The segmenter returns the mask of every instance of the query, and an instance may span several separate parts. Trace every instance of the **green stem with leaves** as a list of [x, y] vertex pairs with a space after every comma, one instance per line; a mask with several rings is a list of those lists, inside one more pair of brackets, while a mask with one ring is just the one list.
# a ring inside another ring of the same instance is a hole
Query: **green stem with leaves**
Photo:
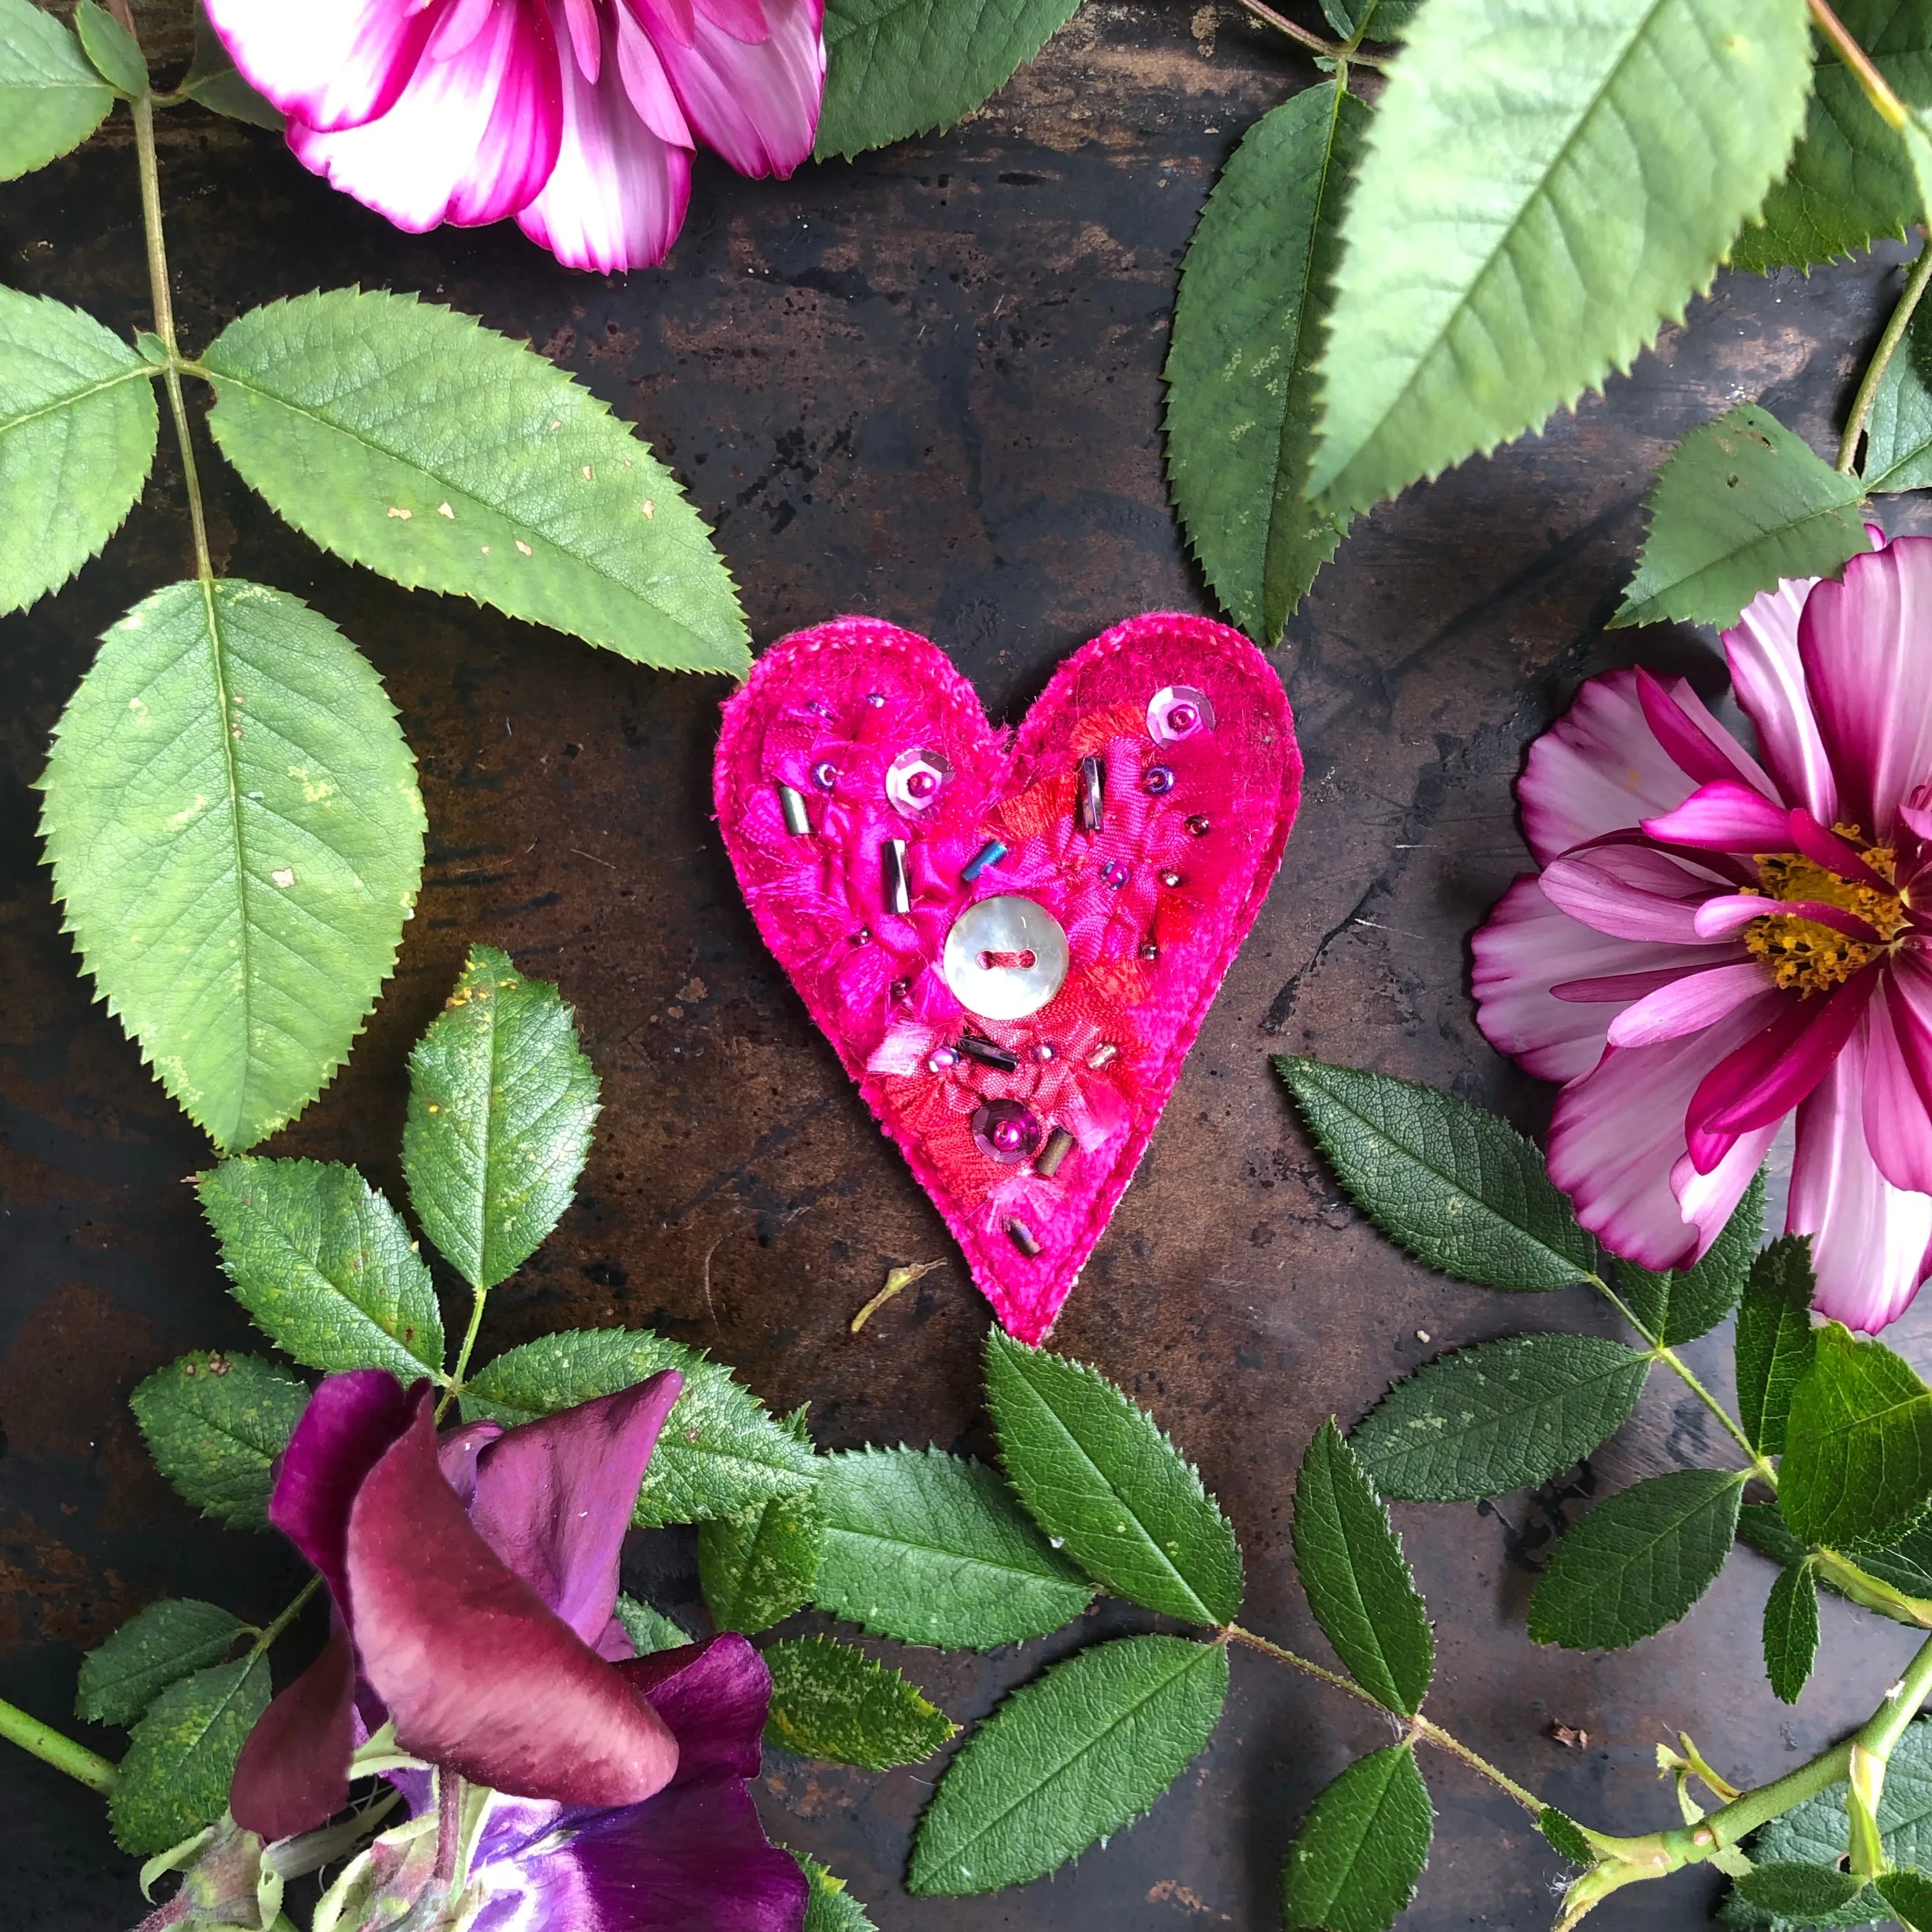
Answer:
[[1864, 372], [1855, 398], [1838, 451], [1836, 466], [1840, 472], [1850, 475], [1853, 471], [1858, 449], [1881, 381], [1932, 276], [1932, 242], [1922, 248], [1912, 274]]
[[117, 1778], [116, 1766], [106, 1760], [9, 1702], [0, 1700], [0, 1736], [104, 1796], [111, 1793]]
[[472, 1304], [467, 1325], [445, 1390], [437, 1405], [436, 1416], [439, 1420], [460, 1392], [479, 1332], [488, 1296], [488, 1290], [478, 1286], [472, 1290]]

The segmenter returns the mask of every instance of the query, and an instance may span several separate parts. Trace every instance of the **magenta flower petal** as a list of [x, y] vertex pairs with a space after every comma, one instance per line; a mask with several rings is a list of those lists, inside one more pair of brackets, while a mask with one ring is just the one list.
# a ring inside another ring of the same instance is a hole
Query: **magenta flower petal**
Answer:
[[1755, 598], [1723, 639], [1736, 696], [1756, 728], [1762, 756], [1785, 796], [1802, 803], [1820, 822], [1829, 825], [1838, 818], [1837, 786], [1814, 713], [1797, 639], [1805, 599], [1818, 579], [1788, 580]]
[[1775, 974], [1768, 964], [1753, 958], [1684, 974], [1637, 999], [1612, 1019], [1606, 1034], [1609, 1045], [1618, 1048], [1641, 1047], [1679, 1038], [1715, 1024], [1748, 1000], [1775, 989]]
[[358, 125], [382, 115], [399, 98], [439, 21], [440, 0], [206, 0], [209, 22], [244, 76], [283, 112], [313, 128], [335, 130]]
[[[690, 193], [691, 154], [688, 146], [665, 138], [652, 123], [683, 129], [683, 122], [650, 43], [616, 3], [606, 11], [604, 44], [596, 80], [586, 79], [580, 60], [563, 63], [562, 130], [556, 164], [543, 188], [518, 216], [522, 230], [567, 266], [610, 272], [655, 265], [667, 255], [683, 223]], [[633, 98], [633, 88], [655, 106], [649, 119], [640, 113]], [[544, 0], [556, 14], [561, 0]]]
[[632, 1804], [661, 1790], [676, 1769], [676, 1747], [664, 1723], [495, 1555], [472, 1526], [439, 1468], [429, 1412], [420, 1408], [411, 1426], [386, 1450], [363, 1481], [351, 1510], [346, 1549], [350, 1622], [365, 1675], [390, 1708], [403, 1748], [502, 1792], [575, 1804]]
[[1591, 680], [1582, 688], [1570, 712], [1531, 747], [1517, 790], [1526, 836], [1539, 864], [1546, 864], [1574, 846], [1607, 833], [1636, 827], [1643, 820], [1671, 811], [1696, 788], [1662, 748], [1645, 717], [1634, 672], [1620, 671]]
[[431, 1395], [426, 1380], [407, 1392], [386, 1370], [366, 1369], [331, 1376], [319, 1386], [304, 1409], [281, 1457], [266, 1515], [322, 1575], [338, 1606], [346, 1608], [349, 1595], [345, 1571], [345, 1553], [350, 1516], [357, 1491], [375, 1462], [414, 1419], [425, 1411]]
[[1664, 842], [1727, 852], [1780, 851], [1789, 848], [1790, 814], [1784, 806], [1733, 778], [1704, 784], [1672, 812], [1645, 819], [1641, 827], [1647, 836]]
[[349, 1766], [355, 1745], [355, 1654], [346, 1630], [338, 1616], [322, 1652], [310, 1667], [274, 1698], [245, 1740], [233, 1774], [229, 1807], [237, 1823], [269, 1841], [317, 1828], [348, 1802]]
[[1810, 1234], [1819, 1289], [1814, 1304], [1822, 1313], [1864, 1332], [1876, 1332], [1903, 1312], [1932, 1268], [1932, 1196], [1900, 1190], [1888, 1181], [1872, 1160], [1864, 1131], [1864, 1057], [1862, 1041], [1840, 1054], [1799, 1112], [1787, 1225], [1789, 1232]]
[[[1550, 1178], [1573, 1198], [1582, 1223], [1620, 1255], [1656, 1270], [1684, 1264], [1706, 1249], [1729, 1216], [1721, 1200], [1706, 1201], [1695, 1220], [1687, 1216], [1671, 1185], [1671, 1172], [1687, 1152], [1684, 1116], [1692, 1096], [1712, 1067], [1762, 1030], [1785, 1005], [1785, 996], [1769, 993], [1744, 1004], [1704, 1033], [1641, 1048], [1610, 1050], [1594, 1071], [1565, 1088], [1558, 1097], [1547, 1144]], [[1738, 1198], [1750, 1174], [1737, 1181]]]
[[764, 0], [763, 11], [770, 30], [761, 40], [749, 44], [722, 27], [700, 7], [688, 40], [672, 34], [652, 36], [686, 116], [696, 134], [742, 175], [788, 176], [812, 154], [823, 95], [825, 71], [822, 0]]
[[1541, 875], [1542, 889], [1548, 898], [1574, 920], [1598, 932], [1628, 940], [1683, 945], [1699, 944], [1704, 938], [1695, 925], [1698, 902], [1711, 889], [1663, 854], [1640, 850], [1620, 854], [1612, 848], [1600, 848], [1584, 856], [1553, 860]]
[[654, 1654], [622, 1665], [620, 1673], [634, 1693], [646, 1698], [670, 1728], [679, 1744], [680, 1757], [676, 1784], [754, 1777], [760, 1763], [760, 1742], [769, 1713], [771, 1684], [768, 1668], [754, 1647], [740, 1635], [727, 1634], [705, 1643]]
[[683, 1387], [681, 1375], [667, 1370], [629, 1388], [518, 1427], [487, 1446], [480, 1454], [470, 1522], [493, 1552], [588, 1646], [598, 1645], [613, 1614], [622, 1545], [659, 1431]]
[[1702, 704], [1686, 680], [1678, 680], [1675, 690], [1668, 690], [1653, 674], [1640, 668], [1635, 674], [1638, 696], [1646, 721], [1661, 747], [1688, 778], [1700, 785], [1742, 780], [1754, 788], [1768, 792], [1769, 783], [1755, 763]]
[[1878, 986], [1865, 1015], [1864, 1080], [1862, 1119], [1868, 1150], [1885, 1179], [1894, 1188], [1932, 1194], [1932, 1113], [1917, 1082], [1900, 1032], [1909, 1032], [1916, 1022], [1902, 1001], [1887, 997], [1894, 989], [1888, 984]]
[[1799, 626], [1799, 649], [1823, 745], [1839, 781], [1838, 816], [1856, 823], [1874, 839], [1892, 836], [1904, 801], [1932, 774], [1932, 653], [1926, 643], [1932, 624], [1932, 538], [1906, 536], [1848, 562], [1840, 582], [1822, 581], [1808, 598]]
[[380, 119], [334, 133], [292, 123], [289, 144], [304, 164], [409, 232], [422, 232], [446, 220], [458, 225], [483, 225], [516, 213], [538, 195], [557, 161], [564, 114], [559, 52], [547, 7], [498, 4], [470, 44], [448, 59], [422, 61], [395, 103]]
[[437, 1456], [440, 1470], [466, 1510], [475, 1499], [478, 1478], [478, 1462], [484, 1449], [504, 1434], [503, 1426], [492, 1420], [481, 1420], [442, 1434], [438, 1438]]

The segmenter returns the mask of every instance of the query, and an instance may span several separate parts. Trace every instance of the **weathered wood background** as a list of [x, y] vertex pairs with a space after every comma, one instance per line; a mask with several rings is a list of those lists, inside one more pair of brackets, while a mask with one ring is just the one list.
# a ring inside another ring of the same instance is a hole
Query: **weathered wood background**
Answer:
[[[663, 270], [605, 280], [565, 272], [508, 228], [407, 238], [307, 176], [271, 136], [187, 112], [164, 122], [163, 177], [185, 346], [264, 298], [353, 281], [422, 291], [536, 343], [640, 426], [714, 523], [760, 642], [844, 610], [879, 614], [942, 641], [1000, 716], [1016, 716], [1066, 650], [1128, 613], [1211, 608], [1166, 505], [1160, 376], [1179, 262], [1214, 172], [1253, 118], [1316, 75], [1231, 7], [1092, 0], [1033, 69], [953, 134], [762, 184], [701, 160], [689, 225]], [[1431, 1279], [1364, 1228], [1312, 1160], [1266, 1063], [1287, 1047], [1447, 1084], [1538, 1126], [1549, 1098], [1492, 1056], [1471, 1023], [1466, 937], [1522, 860], [1510, 793], [1522, 748], [1590, 673], [1642, 657], [1721, 685], [1711, 643], [1688, 632], [1605, 632], [1638, 542], [1647, 474], [1686, 427], [1752, 396], [1829, 448], [1836, 412], [1897, 284], [1891, 255], [1801, 278], [1726, 278], [1632, 374], [1535, 439], [1382, 510], [1355, 530], [1279, 652], [1308, 761], [1307, 797], [1283, 873], [1056, 1340], [1136, 1390], [1200, 1462], [1248, 1550], [1252, 1626], [1317, 1646], [1288, 1558], [1292, 1472], [1321, 1418], [1354, 1419], [1391, 1378], [1445, 1346], [1538, 1323], [1608, 1330], [1582, 1292], [1529, 1305]], [[572, 1000], [606, 1102], [582, 1195], [550, 1242], [491, 1302], [485, 1351], [568, 1326], [644, 1324], [717, 1352], [780, 1408], [808, 1400], [822, 1444], [904, 1440], [983, 1448], [976, 1363], [988, 1313], [954, 1259], [850, 1335], [890, 1264], [950, 1256], [943, 1226], [868, 1118], [752, 931], [707, 814], [718, 682], [656, 674], [458, 602], [410, 594], [314, 552], [205, 453], [218, 568], [297, 592], [337, 622], [380, 668], [419, 759], [432, 830], [424, 894], [398, 970], [346, 1072], [272, 1150], [350, 1160], [394, 1187], [406, 1047], [437, 1009], [472, 939], [502, 944]], [[79, 1655], [146, 1601], [184, 1586], [265, 1617], [299, 1577], [292, 1552], [196, 1522], [152, 1470], [124, 1402], [135, 1380], [190, 1346], [248, 1346], [185, 1179], [208, 1155], [80, 979], [38, 858], [34, 792], [51, 727], [109, 622], [189, 562], [179, 478], [166, 434], [155, 483], [124, 531], [68, 592], [0, 625], [0, 1694], [64, 1720]], [[1771, 1702], [1757, 1658], [1768, 1566], [1743, 1553], [1688, 1622], [1630, 1654], [1583, 1658], [1530, 1646], [1522, 1609], [1554, 1525], [1630, 1477], [1720, 1453], [1701, 1412], [1660, 1380], [1628, 1435], [1568, 1484], [1488, 1508], [1397, 1509], [1442, 1647], [1433, 1713], [1552, 1801], [1606, 1828], [1648, 1829], [1673, 1811], [1652, 1750], [1680, 1726], [1738, 1778], [1774, 1776], [1871, 1707], [1910, 1648], [1909, 1634], [1826, 1604], [1832, 1661], [1792, 1712]], [[1317, 1788], [1379, 1734], [1371, 1717], [1245, 1655], [1214, 1746], [1153, 1816], [1052, 1882], [982, 1900], [914, 1901], [898, 1881], [931, 1766], [882, 1778], [772, 1759], [761, 1796], [774, 1833], [830, 1862], [889, 1932], [1274, 1924], [1283, 1850]], [[0, 276], [133, 328], [148, 321], [132, 154], [122, 123], [78, 156], [0, 191]], [[132, 1862], [111, 1852], [90, 1796], [20, 1756], [4, 1760], [8, 1918], [22, 1932], [110, 1932], [138, 1917]], [[1546, 1927], [1556, 1863], [1516, 1814], [1449, 1762], [1424, 1760], [1440, 1822], [1417, 1931]], [[1067, 1636], [984, 1659], [908, 1651], [895, 1658], [962, 1720], [1110, 1620], [1104, 1610]], [[673, 1532], [636, 1540], [628, 1574], [674, 1609], [696, 1605], [694, 1544]], [[1706, 1898], [1695, 1880], [1622, 1894], [1598, 1914], [1604, 1932], [1695, 1923]], [[150, 44], [166, 72], [179, 26], [158, 5]], [[1691, 1351], [1720, 1382], [1726, 1350]]]

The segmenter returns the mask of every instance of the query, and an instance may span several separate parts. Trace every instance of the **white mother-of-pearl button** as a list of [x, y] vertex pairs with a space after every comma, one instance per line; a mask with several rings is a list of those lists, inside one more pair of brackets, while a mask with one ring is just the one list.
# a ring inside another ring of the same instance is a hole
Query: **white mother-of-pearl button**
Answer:
[[[940, 970], [947, 985], [969, 1012], [990, 1020], [1016, 1020], [1029, 1016], [1049, 1004], [1064, 986], [1070, 962], [1068, 942], [1060, 924], [1036, 902], [1020, 895], [1004, 895], [980, 900], [963, 910], [946, 935]], [[1021, 956], [1031, 954], [1031, 964], [991, 964], [988, 956]]]

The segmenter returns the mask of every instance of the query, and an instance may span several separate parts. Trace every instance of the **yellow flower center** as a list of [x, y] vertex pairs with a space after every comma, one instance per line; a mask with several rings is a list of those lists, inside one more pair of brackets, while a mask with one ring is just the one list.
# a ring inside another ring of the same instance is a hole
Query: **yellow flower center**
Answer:
[[[1910, 923], [1901, 895], [1882, 892], [1869, 883], [1844, 880], [1812, 859], [1788, 853], [1755, 855], [1763, 893], [1774, 900], [1819, 902], [1844, 908], [1871, 925], [1879, 936], [1877, 942], [1857, 940], [1811, 919], [1795, 914], [1771, 914], [1752, 921], [1742, 935], [1752, 956], [1772, 965], [1778, 986], [1806, 997], [1844, 983], [1878, 957]], [[1832, 829], [1861, 850], [1866, 864], [1888, 882], [1893, 878], [1895, 854], [1889, 848], [1864, 845], [1859, 827], [1840, 823]]]

